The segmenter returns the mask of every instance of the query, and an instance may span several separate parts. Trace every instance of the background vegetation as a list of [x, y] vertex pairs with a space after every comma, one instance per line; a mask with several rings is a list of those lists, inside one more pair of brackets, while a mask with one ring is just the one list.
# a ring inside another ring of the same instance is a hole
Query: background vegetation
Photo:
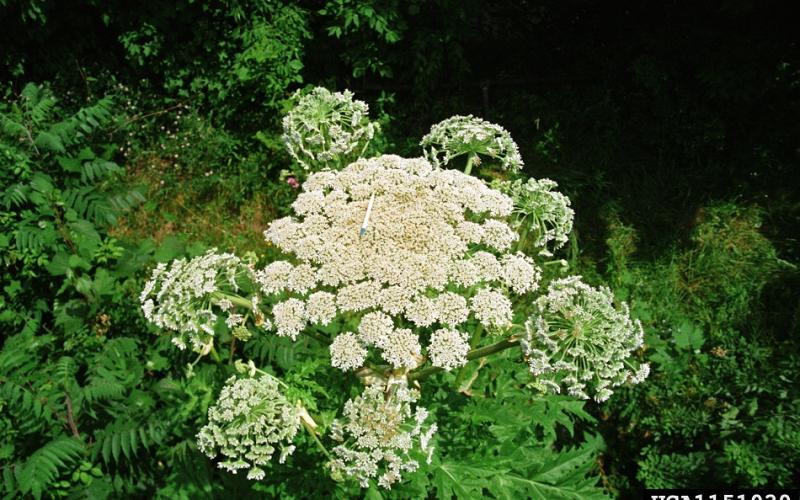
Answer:
[[[465, 395], [428, 394], [450, 451], [432, 468], [391, 493], [398, 496], [509, 495], [584, 497], [602, 492], [626, 498], [643, 486], [796, 485], [800, 482], [800, 396], [798, 346], [800, 314], [798, 161], [800, 157], [800, 61], [796, 25], [785, 4], [772, 1], [669, 2], [383, 0], [306, 2], [157, 0], [132, 6], [129, 2], [86, 0], [0, 0], [0, 190], [0, 329], [0, 461], [3, 493], [9, 497], [152, 497], [353, 495], [360, 490], [328, 480], [314, 455], [298, 455], [258, 484], [219, 471], [196, 450], [193, 437], [231, 367], [203, 362], [186, 378], [187, 358], [146, 326], [138, 308], [138, 293], [152, 264], [216, 247], [268, 261], [274, 253], [260, 237], [269, 220], [286, 212], [296, 190], [286, 181], [294, 169], [279, 140], [279, 119], [295, 89], [308, 85], [348, 88], [370, 104], [383, 126], [382, 150], [418, 156], [417, 142], [430, 125], [450, 115], [472, 113], [506, 126], [520, 145], [529, 176], [554, 178], [572, 199], [578, 216], [571, 244], [563, 256], [591, 282], [608, 282], [645, 325], [652, 375], [644, 384], [618, 392], [603, 406], [553, 397], [515, 402], [503, 389], [525, 375], [498, 368], [476, 380], [473, 392], [486, 395], [480, 407]], [[267, 341], [252, 345], [251, 359], [297, 374], [295, 382], [324, 402], [347, 393], [327, 394], [314, 380], [333, 375], [329, 367], [305, 360], [306, 345]]]

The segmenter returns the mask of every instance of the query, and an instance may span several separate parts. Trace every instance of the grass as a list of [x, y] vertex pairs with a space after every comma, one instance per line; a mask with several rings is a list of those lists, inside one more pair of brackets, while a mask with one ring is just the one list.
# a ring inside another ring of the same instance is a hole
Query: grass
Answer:
[[263, 240], [263, 232], [278, 213], [268, 193], [257, 192], [251, 196], [242, 198], [231, 192], [230, 186], [221, 176], [211, 180], [204, 179], [203, 185], [199, 185], [193, 175], [179, 176], [172, 172], [170, 163], [153, 157], [139, 159], [128, 166], [125, 183], [141, 187], [148, 201], [121, 217], [110, 233], [120, 240], [135, 241], [151, 238], [158, 244], [170, 236], [185, 236], [189, 241], [198, 242], [242, 255], [247, 252], [253, 252], [263, 259], [268, 244]]

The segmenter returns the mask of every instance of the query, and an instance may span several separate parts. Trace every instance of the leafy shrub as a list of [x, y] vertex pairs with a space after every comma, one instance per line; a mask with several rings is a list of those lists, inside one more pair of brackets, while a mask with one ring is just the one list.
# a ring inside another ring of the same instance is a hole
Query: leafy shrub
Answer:
[[[111, 97], [67, 115], [47, 88], [29, 84], [15, 102], [5, 105], [1, 116], [3, 136], [0, 147], [10, 166], [2, 171], [3, 281], [9, 284], [3, 288], [1, 323], [10, 334], [0, 352], [2, 370], [3, 444], [3, 488], [8, 495], [29, 493], [38, 498], [46, 491], [80, 487], [99, 495], [110, 487], [91, 459], [81, 431], [101, 439], [104, 425], [124, 414], [119, 408], [106, 414], [108, 401], [124, 400], [143, 373], [126, 363], [125, 355], [135, 350], [136, 340], [121, 338], [105, 341], [111, 328], [137, 317], [129, 309], [112, 312], [114, 302], [124, 302], [126, 275], [111, 268], [126, 250], [105, 232], [117, 215], [143, 200], [139, 192], [119, 187], [122, 168], [111, 160], [115, 147], [100, 140], [115, 118]], [[126, 457], [159, 438], [155, 427], [138, 432], [133, 421], [123, 421], [128, 433], [104, 444], [118, 458], [122, 448]], [[72, 473], [74, 483], [59, 480]]]
[[703, 322], [724, 328], [741, 322], [752, 309], [752, 304], [759, 299], [762, 289], [781, 270], [786, 268], [778, 258], [775, 250], [770, 241], [760, 233], [763, 217], [762, 211], [757, 206], [741, 207], [731, 203], [722, 203], [705, 208], [699, 215], [696, 229], [692, 235], [693, 249], [682, 254], [680, 286], [693, 310], [691, 314], [696, 317], [708, 315]]
[[[46, 296], [56, 296], [71, 287], [82, 298], [59, 301], [55, 311], [65, 324], [69, 324], [67, 310], [80, 304], [114, 293], [114, 282], [103, 265], [121, 256], [122, 247], [103, 230], [116, 220], [117, 215], [142, 201], [142, 195], [137, 191], [118, 186], [122, 169], [110, 159], [115, 147], [107, 144], [94, 145], [97, 136], [112, 123], [112, 99], [106, 98], [63, 119], [56, 100], [47, 89], [31, 84], [23, 90], [18, 101], [10, 104], [1, 116], [3, 136], [0, 147], [9, 167], [2, 172], [2, 212], [0, 218], [3, 229], [0, 245], [4, 250], [3, 273], [9, 285], [5, 290], [7, 308], [3, 319], [18, 327], [41, 316], [43, 306], [27, 307], [36, 303], [34, 290], [48, 289]], [[65, 283], [60, 290], [50, 276], [63, 277]]]
[[110, 14], [118, 15], [127, 29], [118, 37], [132, 66], [160, 75], [166, 91], [176, 98], [201, 98], [201, 104], [213, 110], [232, 125], [256, 125], [253, 121], [240, 118], [251, 114], [253, 105], [261, 106], [271, 111], [279, 109], [289, 87], [302, 81], [304, 40], [310, 37], [307, 13], [298, 6], [267, 1], [241, 2], [233, 0], [217, 5], [194, 5], [190, 2], [180, 2], [150, 15], [144, 12], [116, 12], [114, 6], [109, 7]]
[[612, 455], [623, 472], [633, 467], [624, 456], [637, 457], [636, 479], [648, 487], [703, 486], [710, 476], [730, 484], [757, 486], [768, 484], [790, 485], [796, 481], [800, 454], [788, 445], [797, 437], [800, 422], [793, 414], [800, 400], [796, 385], [789, 383], [798, 367], [796, 346], [781, 332], [772, 331], [760, 312], [762, 291], [781, 272], [791, 272], [791, 267], [778, 258], [773, 245], [760, 233], [762, 211], [755, 207], [720, 202], [701, 210], [689, 245], [654, 263], [636, 262], [635, 257], [635, 232], [612, 213], [609, 226], [609, 268], [619, 294], [631, 300], [633, 314], [643, 321], [653, 370], [650, 383], [613, 399], [607, 414], [614, 423], [615, 442], [621, 451]]

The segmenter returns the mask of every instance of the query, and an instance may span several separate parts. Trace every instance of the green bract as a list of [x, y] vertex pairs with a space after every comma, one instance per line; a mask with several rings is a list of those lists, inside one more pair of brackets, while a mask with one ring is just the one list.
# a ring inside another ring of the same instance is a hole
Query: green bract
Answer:
[[448, 166], [452, 160], [463, 155], [467, 156], [466, 174], [470, 172], [473, 165], [481, 161], [481, 157], [491, 158], [491, 165], [495, 165], [504, 170], [515, 172], [520, 170], [523, 164], [518, 147], [508, 132], [502, 127], [471, 115], [465, 116], [456, 115], [433, 126], [430, 131], [420, 142], [426, 157], [434, 166], [441, 167]]
[[298, 100], [296, 105], [283, 120], [283, 140], [289, 153], [305, 170], [340, 169], [363, 155], [379, 127], [378, 123], [370, 122], [368, 105], [362, 101], [354, 100], [351, 91], [331, 92], [324, 88], [318, 87], [305, 96], [298, 92], [293, 96]]

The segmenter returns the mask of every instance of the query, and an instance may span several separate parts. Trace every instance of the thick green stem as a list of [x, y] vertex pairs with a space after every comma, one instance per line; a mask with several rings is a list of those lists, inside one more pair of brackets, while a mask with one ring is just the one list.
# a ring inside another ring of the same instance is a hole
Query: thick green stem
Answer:
[[520, 251], [524, 251], [524, 248], [526, 241], [530, 228], [530, 224], [524, 224], [521, 233], [519, 234], [519, 238], [515, 247], [515, 251], [519, 252]]
[[246, 298], [234, 294], [218, 291], [213, 294], [216, 297], [223, 298], [228, 300], [232, 303], [245, 308], [250, 309], [252, 308], [252, 302]]
[[412, 372], [408, 374], [408, 381], [422, 380], [433, 374], [440, 372], [442, 368], [432, 366], [421, 370]]
[[228, 363], [233, 365], [233, 361], [236, 347], [236, 337], [232, 337], [231, 339], [230, 348], [229, 360]]
[[318, 332], [313, 330], [306, 330], [305, 334], [326, 345], [330, 345], [332, 342], [331, 340]]
[[516, 336], [511, 336], [501, 341], [491, 345], [476, 349], [471, 350], [466, 356], [468, 360], [472, 360], [488, 356], [495, 353], [517, 346], [519, 344], [520, 338]]
[[324, 445], [319, 438], [315, 429], [311, 427], [311, 426], [306, 420], [301, 418], [301, 421], [303, 426], [313, 438], [319, 448], [328, 459], [332, 461], [332, 457], [330, 453]]
[[[467, 354], [468, 361], [477, 359], [517, 346], [520, 339], [516, 336], [512, 336], [494, 344], [480, 348], [471, 350]], [[429, 367], [424, 369], [412, 372], [408, 374], [408, 381], [421, 380], [444, 369], [437, 367]]]
[[221, 361], [221, 359], [219, 355], [214, 346], [212, 346], [209, 352], [215, 362], [219, 364]]
[[467, 160], [466, 167], [465, 165], [464, 173], [468, 175], [470, 174], [474, 163], [477, 157], [477, 154], [470, 154]]

